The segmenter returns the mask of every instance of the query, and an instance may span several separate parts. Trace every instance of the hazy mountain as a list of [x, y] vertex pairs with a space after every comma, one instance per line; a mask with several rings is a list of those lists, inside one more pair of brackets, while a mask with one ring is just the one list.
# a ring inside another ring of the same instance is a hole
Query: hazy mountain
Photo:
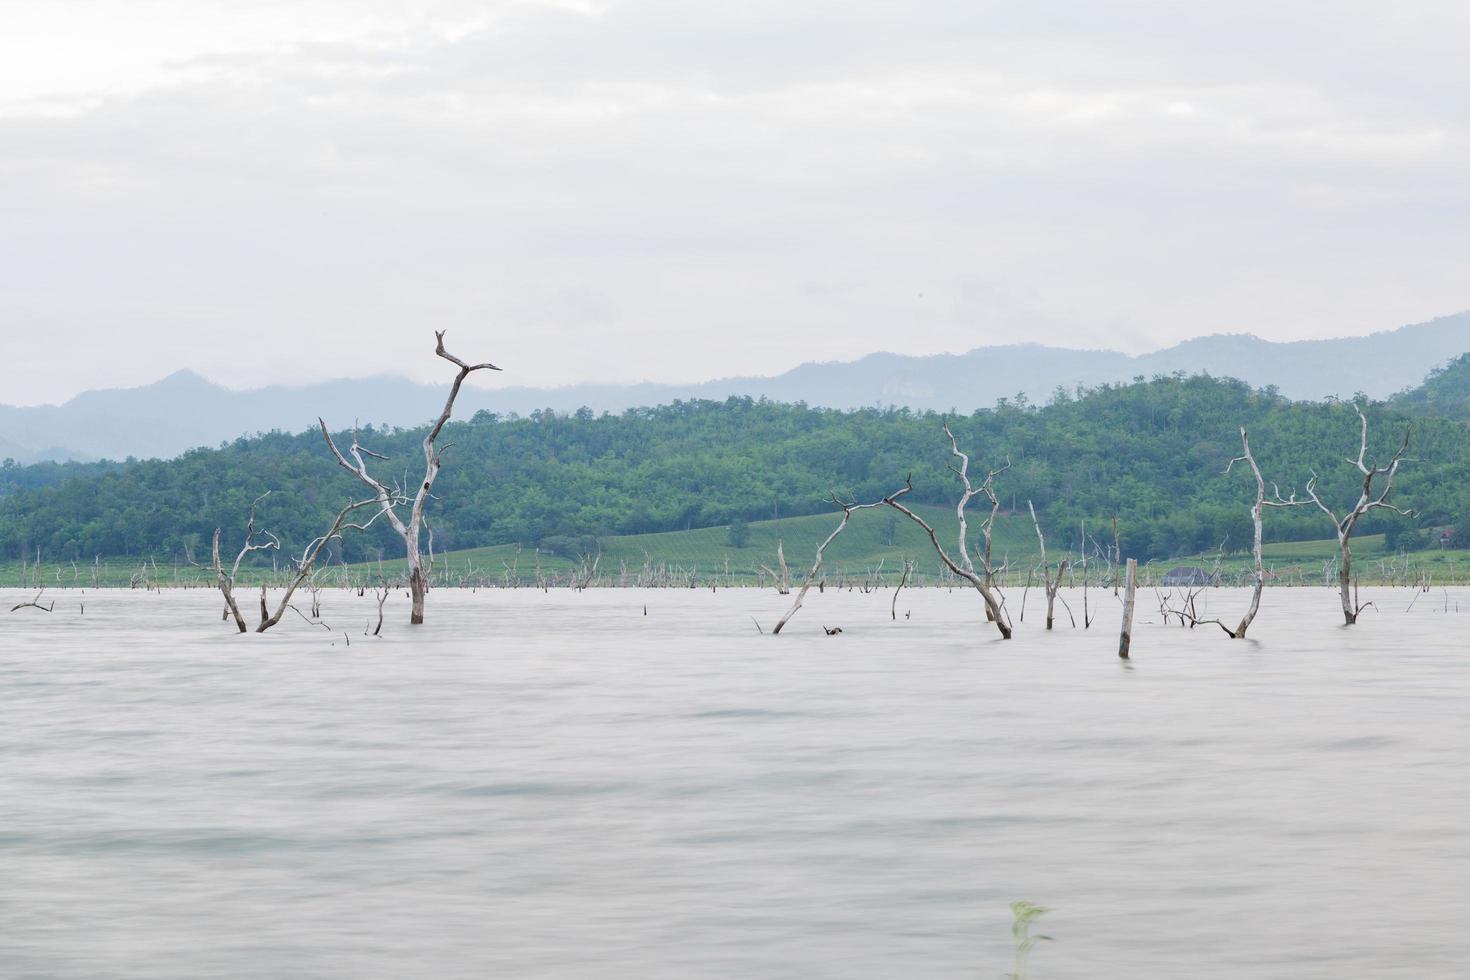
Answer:
[[[1053, 391], [1178, 371], [1236, 377], [1260, 387], [1274, 385], [1291, 398], [1349, 397], [1359, 391], [1381, 399], [1419, 383], [1431, 369], [1470, 349], [1470, 312], [1361, 337], [1276, 344], [1250, 335], [1212, 335], [1137, 357], [1109, 350], [1086, 351], [1027, 344], [979, 348], [960, 355], [911, 356], [879, 352], [848, 362], [806, 363], [775, 377], [725, 379], [694, 384], [579, 385], [552, 389], [465, 387], [455, 414], [464, 418], [481, 409], [526, 414], [537, 409], [614, 411], [682, 399], [744, 395], [839, 408], [881, 405], [968, 412], [1023, 391], [1032, 402], [1049, 400]], [[432, 417], [442, 405], [444, 388], [387, 376], [241, 391], [225, 389], [185, 370], [146, 387], [88, 391], [59, 406], [0, 407], [0, 456], [21, 460], [166, 456], [259, 431], [306, 429], [320, 414], [339, 427], [357, 419], [363, 423], [416, 424]]]

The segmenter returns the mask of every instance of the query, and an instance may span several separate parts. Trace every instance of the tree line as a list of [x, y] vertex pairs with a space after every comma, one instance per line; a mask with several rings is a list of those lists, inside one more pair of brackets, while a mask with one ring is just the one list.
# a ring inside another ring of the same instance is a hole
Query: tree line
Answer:
[[[444, 425], [439, 443], [447, 464], [424, 508], [437, 550], [718, 526], [828, 511], [833, 494], [848, 500], [882, 499], [911, 474], [913, 502], [952, 503], [951, 447], [941, 431], [946, 421], [982, 472], [1010, 464], [994, 488], [1003, 510], [1024, 513], [1031, 502], [1054, 527], [1119, 520], [1122, 553], [1143, 560], [1251, 544], [1250, 480], [1224, 468], [1239, 452], [1239, 427], [1246, 426], [1262, 468], [1288, 492], [1316, 474], [1323, 494], [1351, 496], [1361, 477], [1343, 455], [1356, 441], [1359, 417], [1347, 403], [1297, 403], [1234, 380], [1176, 375], [1056, 394], [1044, 407], [1019, 397], [964, 416], [897, 409], [830, 410], [744, 398], [681, 402], [615, 414], [535, 412], [526, 418], [487, 413]], [[205, 562], [217, 526], [229, 542], [241, 538], [252, 502], [268, 489], [261, 516], [283, 540], [310, 541], [362, 487], [324, 451], [321, 431], [261, 434], [167, 460], [0, 467], [0, 555], [65, 560], [117, 555], [169, 555]], [[1379, 512], [1365, 517], [1359, 533], [1387, 532], [1406, 542], [1425, 541], [1420, 528], [1470, 525], [1470, 427], [1452, 420], [1414, 417], [1410, 467], [1400, 475], [1394, 495], [1417, 513], [1413, 519]], [[374, 463], [381, 479], [411, 487], [422, 466], [425, 428], [361, 430], [361, 440], [388, 459]], [[1411, 416], [1397, 403], [1365, 405], [1374, 439], [1369, 455], [1390, 458]], [[1297, 508], [1272, 516], [1266, 540], [1305, 540], [1333, 535], [1320, 513]], [[349, 561], [394, 555], [403, 548], [390, 527], [377, 526], [334, 544]]]

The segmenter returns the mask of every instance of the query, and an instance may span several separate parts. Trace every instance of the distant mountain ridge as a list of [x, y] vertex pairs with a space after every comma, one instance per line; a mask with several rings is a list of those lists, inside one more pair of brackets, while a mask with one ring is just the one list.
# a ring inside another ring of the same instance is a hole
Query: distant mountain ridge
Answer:
[[[1058, 386], [1068, 389], [1180, 372], [1238, 378], [1258, 387], [1274, 386], [1291, 399], [1347, 398], [1360, 391], [1378, 400], [1420, 383], [1431, 370], [1470, 349], [1470, 312], [1364, 336], [1314, 341], [1272, 342], [1247, 334], [1211, 335], [1137, 357], [1110, 350], [1081, 350], [1022, 344], [976, 348], [964, 354], [920, 356], [876, 352], [854, 360], [803, 364], [774, 377], [730, 378], [692, 384], [585, 384], [556, 388], [511, 387], [496, 389], [466, 386], [455, 409], [464, 419], [479, 410], [526, 414], [537, 409], [615, 411], [685, 399], [722, 399], [734, 395], [836, 408], [891, 405], [927, 410], [970, 412], [1023, 392], [1033, 403], [1047, 401]], [[258, 431], [300, 431], [313, 425], [318, 414], [339, 426], [352, 421], [410, 426], [432, 418], [442, 405], [445, 388], [387, 376], [233, 391], [184, 369], [144, 387], [87, 391], [59, 406], [0, 407], [0, 457], [24, 461], [170, 456]]]

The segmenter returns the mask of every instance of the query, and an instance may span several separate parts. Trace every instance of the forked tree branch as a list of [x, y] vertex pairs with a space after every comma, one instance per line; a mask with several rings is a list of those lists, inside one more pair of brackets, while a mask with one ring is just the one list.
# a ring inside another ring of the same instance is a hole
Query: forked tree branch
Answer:
[[424, 598], [429, 586], [419, 553], [425, 505], [432, 496], [432, 488], [442, 466], [442, 458], [435, 444], [452, 415], [454, 405], [465, 379], [473, 372], [481, 370], [500, 371], [499, 367], [488, 362], [471, 364], [449, 352], [444, 345], [445, 331], [435, 331], [436, 341], [435, 354], [458, 367], [442, 410], [424, 438], [422, 445], [425, 462], [424, 475], [412, 495], [406, 522], [397, 511], [398, 506], [405, 504], [407, 473], [404, 474], [404, 489], [392, 490], [369, 474], [364, 456], [380, 459], [387, 458], [362, 448], [355, 426], [349, 454], [343, 454], [334, 441], [324, 421], [319, 418], [319, 425], [325, 441], [338, 463], [372, 490], [381, 513], [404, 542], [413, 603], [410, 622], [415, 624], [423, 622]]
[[835, 492], [829, 498], [830, 502], [840, 507], [844, 513], [840, 523], [816, 549], [814, 562], [798, 592], [790, 609], [773, 628], [772, 635], [778, 635], [787, 623], [801, 607], [807, 593], [822, 568], [825, 550], [846, 528], [854, 512], [881, 506], [887, 501], [860, 504], [842, 501]]
[[925, 531], [941, 560], [952, 573], [970, 582], [981, 595], [985, 603], [989, 618], [993, 621], [1004, 639], [1010, 639], [1013, 631], [1004, 618], [1002, 609], [984, 578], [976, 573], [973, 568], [958, 563], [948, 554], [940, 543], [934, 529], [922, 517], [899, 502], [900, 498], [913, 490], [911, 473], [906, 480], [904, 488], [885, 498], [883, 503], [903, 514]]

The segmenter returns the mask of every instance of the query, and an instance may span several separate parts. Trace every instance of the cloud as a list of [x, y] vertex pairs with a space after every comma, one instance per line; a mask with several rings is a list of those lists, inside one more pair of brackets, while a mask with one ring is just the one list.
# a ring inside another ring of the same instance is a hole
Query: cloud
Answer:
[[1326, 14], [1312, 4], [842, 2], [707, 4], [665, 2], [186, 4], [157, 0], [139, 5], [70, 4], [64, 23], [42, 9], [1, 47], [0, 170], [0, 329], [10, 336], [39, 321], [79, 352], [66, 373], [23, 351], [6, 378], [6, 402], [62, 397], [79, 387], [147, 379], [184, 365], [239, 386], [391, 369], [434, 377], [411, 338], [447, 325], [507, 368], [506, 383], [693, 378], [780, 370], [796, 362], [895, 347], [921, 353], [1020, 339], [1139, 349], [1214, 330], [1252, 330], [1275, 339], [1365, 332], [1464, 308], [1466, 96], [1454, 39], [1470, 17], [1455, 4], [1417, 7], [1421, 20], [1353, 1]]

